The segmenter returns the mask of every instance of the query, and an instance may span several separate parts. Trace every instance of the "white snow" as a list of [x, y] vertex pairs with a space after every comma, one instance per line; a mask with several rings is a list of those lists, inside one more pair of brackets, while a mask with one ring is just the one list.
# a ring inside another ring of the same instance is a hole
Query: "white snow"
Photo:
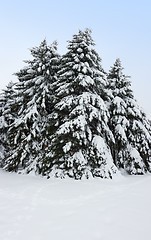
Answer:
[[127, 138], [125, 133], [125, 129], [119, 124], [117, 124], [115, 128], [115, 130], [116, 134], [120, 135], [122, 139], [123, 140], [127, 141]]
[[151, 200], [151, 194], [150, 190], [151, 182], [151, 175], [141, 176], [122, 176], [114, 180], [108, 180], [96, 179], [76, 181], [68, 179], [64, 180], [50, 179], [48, 180], [43, 178], [26, 175], [20, 175], [7, 173], [1, 170], [0, 175], [0, 239], [5, 240], [44, 240], [42, 239], [63, 240], [135, 240], [150, 239], [150, 228], [151, 210], [150, 206]]
[[78, 48], [77, 51], [77, 52], [82, 53], [83, 51], [83, 49], [82, 48]]
[[87, 162], [83, 155], [81, 150], [80, 150], [74, 154], [72, 158], [73, 159], [72, 163], [73, 162], [76, 160], [77, 163], [80, 163], [80, 165], [85, 165]]
[[[89, 76], [85, 76], [82, 80], [81, 82], [82, 86], [86, 86], [90, 84], [93, 85], [94, 84], [94, 80]], [[87, 72], [87, 68], [85, 66], [83, 69], [84, 74], [85, 73]]]
[[97, 170], [100, 172], [100, 176], [102, 176], [104, 178], [109, 178], [110, 176], [114, 177], [120, 174], [118, 171], [118, 170], [114, 164], [113, 165], [113, 161], [111, 153], [106, 144], [103, 138], [100, 136], [95, 135], [93, 139], [92, 143], [95, 147], [96, 148], [98, 153], [96, 154], [99, 156], [101, 156], [103, 163], [100, 169]]
[[35, 79], [35, 83], [36, 85], [40, 85], [44, 80], [44, 78], [40, 76], [41, 77], [36, 77]]
[[57, 134], [63, 134], [63, 133], [65, 134], [70, 132], [72, 128], [73, 130], [74, 126], [77, 126], [77, 128], [81, 128], [81, 129], [83, 132], [86, 124], [86, 120], [84, 114], [83, 116], [79, 116], [76, 118], [70, 121], [66, 121], [65, 123], [61, 125], [57, 131]]
[[[31, 74], [35, 73], [35, 70], [31, 69], [29, 69], [28, 68], [27, 73]], [[26, 71], [26, 68], [25, 69]]]
[[116, 109], [117, 113], [118, 113], [122, 114], [120, 113], [125, 114], [125, 111], [126, 105], [122, 98], [121, 98], [117, 96], [116, 96], [113, 101], [113, 102], [116, 106]]
[[[133, 159], [132, 163], [130, 164], [132, 165], [130, 165], [128, 170], [131, 171], [132, 174], [136, 174], [138, 173], [142, 174], [141, 173], [145, 174], [144, 164], [143, 160], [140, 155], [138, 151], [136, 151], [138, 150], [132, 147], [132, 146], [128, 144], [127, 147], [129, 154], [130, 158]], [[133, 166], [136, 164], [140, 166], [140, 169], [139, 167], [136, 171], [136, 168]]]
[[70, 143], [69, 141], [68, 144], [67, 142], [63, 148], [64, 153], [68, 152], [70, 149], [72, 145], [71, 141]]

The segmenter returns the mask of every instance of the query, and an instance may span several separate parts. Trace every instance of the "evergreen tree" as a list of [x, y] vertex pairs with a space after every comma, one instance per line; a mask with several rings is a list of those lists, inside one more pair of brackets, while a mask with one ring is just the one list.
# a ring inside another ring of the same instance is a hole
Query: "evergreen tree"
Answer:
[[3, 95], [1, 92], [0, 97], [0, 167], [2, 167], [2, 164], [4, 160], [6, 151], [6, 143], [5, 145], [6, 139], [6, 134], [4, 130], [6, 127], [6, 123], [3, 115], [4, 109], [5, 100]]
[[54, 111], [50, 114], [51, 122], [54, 127], [54, 132], [52, 136], [51, 153], [51, 157], [53, 166], [49, 175], [54, 175], [62, 178], [66, 176], [72, 177], [76, 179], [87, 178], [91, 176], [95, 177], [110, 178], [117, 172], [108, 145], [114, 139], [108, 125], [108, 120], [109, 114], [104, 101], [105, 97], [104, 89], [106, 84], [105, 79], [105, 74], [101, 66], [101, 59], [93, 48], [94, 42], [92, 39], [90, 30], [86, 29], [84, 32], [80, 31], [77, 35], [73, 35], [73, 40], [69, 41], [67, 53], [62, 57], [58, 80], [54, 85], [56, 96], [56, 101], [54, 107]]
[[13, 106], [12, 104], [15, 93], [14, 88], [14, 83], [10, 82], [6, 88], [1, 94], [0, 97], [0, 164], [1, 168], [3, 166], [7, 155], [10, 150], [10, 146], [8, 136], [9, 127], [13, 122], [15, 117], [13, 111], [12, 106]]
[[26, 61], [27, 65], [26, 67], [22, 69], [16, 74], [19, 81], [16, 86], [16, 89], [18, 93], [17, 100], [18, 112], [15, 121], [12, 125], [9, 132], [9, 136], [11, 144], [11, 151], [7, 159], [6, 163], [5, 168], [10, 171], [23, 171], [27, 173], [33, 171], [37, 173], [41, 173], [42, 165], [48, 150], [48, 146], [50, 143], [49, 137], [50, 133], [49, 128], [49, 119], [48, 115], [51, 113], [52, 109], [54, 95], [53, 94], [52, 84], [56, 79], [57, 66], [58, 62], [59, 56], [56, 51], [57, 49], [57, 43], [55, 42], [50, 46], [47, 45], [46, 40], [44, 40], [39, 47], [35, 47], [31, 49], [32, 60]]
[[120, 59], [116, 59], [114, 66], [110, 70], [108, 76], [109, 84], [109, 88], [111, 91], [110, 114], [111, 112], [110, 127], [115, 138], [115, 143], [112, 147], [112, 153], [115, 163], [118, 168], [124, 168], [128, 173], [133, 174], [144, 174], [148, 169], [150, 172], [151, 153], [150, 149], [151, 145], [151, 136], [150, 125], [144, 113], [140, 108], [134, 98], [133, 93], [131, 89], [131, 84], [128, 76], [123, 75], [123, 69], [121, 65]]

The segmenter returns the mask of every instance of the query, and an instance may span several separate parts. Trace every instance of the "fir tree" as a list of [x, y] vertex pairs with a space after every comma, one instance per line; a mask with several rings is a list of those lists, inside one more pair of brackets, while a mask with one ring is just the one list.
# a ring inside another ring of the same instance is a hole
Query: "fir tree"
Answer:
[[18, 113], [17, 111], [18, 116], [15, 120], [10, 129], [9, 136], [11, 144], [11, 151], [9, 156], [7, 160], [5, 168], [10, 171], [17, 171], [21, 170], [28, 173], [32, 171], [37, 173], [41, 173], [42, 169], [43, 162], [47, 153], [48, 147], [50, 143], [49, 136], [50, 135], [49, 128], [49, 119], [48, 115], [51, 113], [52, 109], [54, 95], [53, 94], [52, 83], [56, 80], [57, 64], [59, 57], [56, 51], [57, 49], [57, 44], [55, 41], [51, 46], [47, 46], [46, 39], [37, 47], [31, 49], [32, 60], [25, 62], [28, 64], [26, 68], [19, 70], [21, 71], [16, 74], [19, 81], [16, 86], [16, 89], [18, 93], [17, 99]]
[[58, 80], [55, 85], [56, 101], [53, 113], [49, 116], [52, 120], [51, 123], [55, 122], [54, 134], [52, 135], [51, 156], [53, 167], [49, 175], [54, 175], [58, 177], [63, 177], [68, 176], [77, 179], [84, 177], [88, 178], [89, 176], [107, 178], [112, 177], [117, 170], [113, 163], [113, 160], [108, 145], [109, 142], [114, 140], [112, 134], [108, 127], [108, 120], [109, 114], [104, 101], [105, 97], [105, 93], [103, 89], [105, 88], [105, 74], [101, 66], [101, 59], [93, 48], [94, 42], [92, 39], [90, 30], [86, 29], [84, 32], [80, 31], [77, 35], [73, 35], [73, 40], [69, 41], [67, 53], [62, 57]]
[[3, 95], [1, 92], [0, 97], [0, 167], [2, 167], [2, 164], [4, 160], [6, 151], [6, 143], [5, 145], [6, 139], [6, 133], [4, 129], [6, 129], [6, 124], [5, 119], [3, 115], [4, 110], [5, 100]]
[[10, 145], [8, 137], [9, 126], [12, 124], [15, 118], [13, 110], [13, 101], [15, 93], [14, 88], [14, 83], [10, 82], [6, 88], [1, 94], [0, 97], [0, 163], [1, 167], [3, 166], [7, 155], [10, 150]]
[[110, 110], [111, 116], [110, 123], [110, 127], [112, 131], [115, 138], [115, 143], [112, 147], [112, 153], [115, 163], [118, 168], [124, 168], [128, 173], [133, 174], [144, 174], [148, 170], [150, 171], [151, 152], [150, 151], [151, 143], [150, 126], [145, 114], [140, 108], [134, 98], [129, 77], [123, 74], [123, 69], [121, 65], [120, 59], [117, 59], [114, 65], [111, 69], [108, 75], [109, 84], [109, 88], [112, 93], [111, 97]]

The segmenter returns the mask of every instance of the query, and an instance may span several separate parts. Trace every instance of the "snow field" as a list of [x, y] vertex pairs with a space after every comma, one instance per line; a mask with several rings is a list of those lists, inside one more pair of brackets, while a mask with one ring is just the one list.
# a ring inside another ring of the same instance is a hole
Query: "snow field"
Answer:
[[61, 240], [120, 240], [135, 240], [150, 239], [150, 230], [151, 208], [150, 210], [151, 196], [150, 188], [151, 182], [151, 175], [141, 176], [122, 176], [112, 180], [93, 179], [77, 181], [69, 179], [64, 180], [50, 179], [49, 180], [39, 177], [23, 175], [19, 175], [7, 173], [1, 170], [0, 175], [0, 240], [40, 240], [44, 239]]

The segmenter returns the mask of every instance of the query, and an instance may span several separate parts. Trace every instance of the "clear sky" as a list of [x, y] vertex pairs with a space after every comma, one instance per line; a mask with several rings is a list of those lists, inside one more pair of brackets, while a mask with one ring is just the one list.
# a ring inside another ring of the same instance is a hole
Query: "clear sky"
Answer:
[[46, 38], [48, 44], [55, 40], [59, 42], [58, 49], [59, 53], [65, 53], [68, 40], [72, 39], [72, 35], [77, 33], [79, 29], [83, 30], [87, 27], [91, 29], [93, 38], [96, 44], [96, 49], [102, 59], [102, 65], [107, 72], [112, 65], [117, 57], [121, 58], [125, 74], [130, 75], [134, 94], [139, 103], [151, 119], [151, 78], [150, 74], [151, 68], [151, 1], [149, 0], [92, 0], [18, 0], [0, 0], [0, 85], [0, 89], [4, 88], [10, 80], [15, 80], [15, 77], [11, 75], [26, 65], [23, 61], [30, 59], [29, 49], [34, 46], [38, 46], [42, 40]]

